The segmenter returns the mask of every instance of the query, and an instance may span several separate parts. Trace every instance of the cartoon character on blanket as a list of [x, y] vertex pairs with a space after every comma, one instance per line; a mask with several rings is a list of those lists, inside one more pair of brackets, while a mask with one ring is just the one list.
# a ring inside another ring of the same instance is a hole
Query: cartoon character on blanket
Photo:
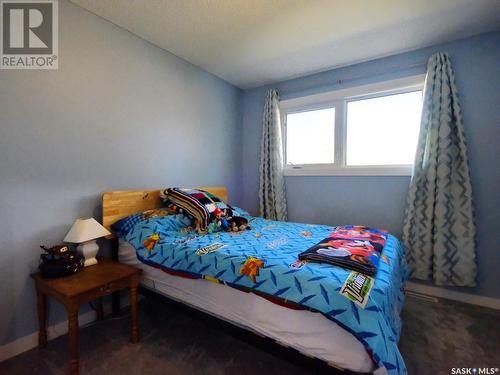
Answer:
[[386, 241], [387, 235], [387, 231], [361, 226], [342, 226], [333, 231], [328, 237], [299, 255], [299, 259], [309, 261], [327, 263], [355, 270], [366, 274], [372, 276], [376, 273], [380, 256]]

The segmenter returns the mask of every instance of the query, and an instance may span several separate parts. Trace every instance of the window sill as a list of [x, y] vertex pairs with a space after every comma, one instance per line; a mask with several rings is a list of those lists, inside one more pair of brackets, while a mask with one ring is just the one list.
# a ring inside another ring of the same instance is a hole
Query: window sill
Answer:
[[284, 176], [411, 176], [412, 172], [412, 166], [395, 166], [391, 167], [355, 167], [333, 168], [303, 167], [285, 167], [284, 172]]

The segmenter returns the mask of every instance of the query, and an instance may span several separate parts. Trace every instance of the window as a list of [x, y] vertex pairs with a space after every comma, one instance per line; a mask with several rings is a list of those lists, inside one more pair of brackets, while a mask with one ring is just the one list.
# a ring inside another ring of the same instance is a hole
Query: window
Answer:
[[415, 76], [397, 80], [282, 101], [280, 105], [284, 138], [285, 162], [285, 175], [410, 175], [418, 139], [422, 102], [422, 92], [424, 76]]
[[319, 163], [323, 164], [330, 163], [334, 163], [334, 136], [335, 114], [335, 107], [286, 114], [286, 135], [286, 159], [288, 164], [314, 164]]
[[413, 164], [419, 130], [422, 101], [422, 91], [415, 91], [406, 93], [388, 95], [367, 99], [347, 101], [347, 129], [346, 152], [346, 165], [409, 165]]

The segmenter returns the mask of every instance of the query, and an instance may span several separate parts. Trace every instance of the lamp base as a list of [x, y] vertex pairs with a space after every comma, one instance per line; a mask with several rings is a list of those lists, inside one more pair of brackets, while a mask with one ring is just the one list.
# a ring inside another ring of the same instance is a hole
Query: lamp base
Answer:
[[85, 259], [84, 265], [85, 267], [97, 264], [98, 262], [96, 258], [96, 256], [99, 250], [99, 246], [97, 244], [96, 240], [91, 240], [78, 245], [77, 250]]

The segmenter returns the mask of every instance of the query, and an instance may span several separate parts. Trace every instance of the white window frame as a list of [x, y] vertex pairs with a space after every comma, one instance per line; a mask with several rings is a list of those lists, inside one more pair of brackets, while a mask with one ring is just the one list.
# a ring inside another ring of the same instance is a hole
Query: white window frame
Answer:
[[347, 121], [347, 103], [350, 101], [404, 93], [423, 90], [425, 78], [424, 74], [344, 89], [317, 94], [280, 101], [280, 110], [283, 140], [284, 161], [286, 162], [286, 114], [335, 107], [335, 113], [335, 147], [334, 163], [324, 164], [302, 164], [298, 165], [284, 164], [284, 176], [411, 176], [413, 165], [376, 165], [350, 166], [346, 165]]

